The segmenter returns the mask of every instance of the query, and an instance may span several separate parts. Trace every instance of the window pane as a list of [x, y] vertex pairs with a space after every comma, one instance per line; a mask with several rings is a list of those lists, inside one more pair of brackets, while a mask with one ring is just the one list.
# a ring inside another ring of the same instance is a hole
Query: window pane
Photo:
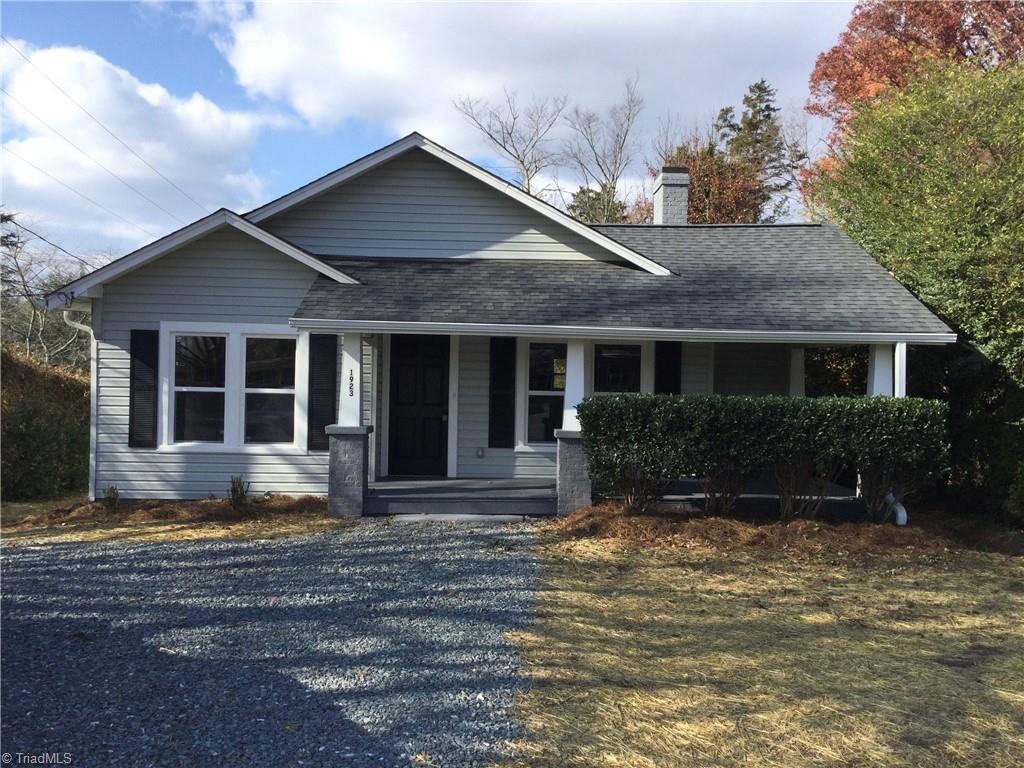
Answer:
[[527, 441], [531, 443], [554, 442], [554, 430], [561, 428], [564, 402], [564, 397], [556, 395], [533, 395], [529, 397]]
[[246, 338], [246, 373], [245, 386], [251, 388], [293, 388], [295, 377], [295, 355], [296, 343], [294, 339], [254, 338]]
[[641, 348], [637, 345], [595, 345], [594, 370], [594, 392], [640, 392], [641, 368]]
[[225, 382], [226, 338], [207, 336], [175, 336], [175, 386], [223, 387]]
[[174, 440], [179, 441], [224, 442], [224, 430], [225, 400], [223, 392], [175, 392], [174, 419], [175, 423]]
[[294, 396], [290, 394], [246, 394], [245, 399], [245, 443], [291, 443], [294, 438]]
[[530, 344], [529, 375], [529, 389], [544, 391], [562, 391], [565, 387], [566, 357], [566, 344]]

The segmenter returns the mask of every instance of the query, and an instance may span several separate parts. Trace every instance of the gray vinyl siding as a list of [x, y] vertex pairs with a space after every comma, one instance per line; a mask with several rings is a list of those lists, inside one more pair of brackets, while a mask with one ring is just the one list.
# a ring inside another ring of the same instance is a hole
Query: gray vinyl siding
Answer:
[[315, 271], [233, 230], [221, 230], [105, 285], [97, 344], [96, 489], [100, 495], [107, 485], [116, 484], [123, 496], [138, 498], [192, 498], [226, 494], [231, 475], [241, 475], [251, 482], [252, 493], [269, 491], [292, 494], [326, 494], [327, 453], [264, 455], [233, 453], [172, 453], [127, 446], [130, 330], [159, 328], [160, 321], [263, 323], [286, 323], [315, 277]]
[[682, 378], [681, 393], [686, 394], [711, 393], [713, 389], [714, 355], [715, 349], [714, 343], [696, 342], [683, 342], [681, 360]]
[[369, 172], [278, 215], [261, 222], [261, 226], [315, 254], [328, 256], [432, 258], [618, 259], [610, 253], [481, 182], [422, 151], [414, 149]]
[[714, 352], [714, 391], [719, 394], [734, 395], [752, 395], [789, 394], [790, 347], [783, 344], [765, 344], [717, 343]]
[[[465, 337], [460, 338], [458, 392], [458, 436], [457, 473], [459, 477], [481, 478], [555, 477], [555, 453], [518, 453], [511, 449], [488, 448], [489, 366], [489, 337]], [[477, 449], [483, 449], [484, 457], [476, 457]]]

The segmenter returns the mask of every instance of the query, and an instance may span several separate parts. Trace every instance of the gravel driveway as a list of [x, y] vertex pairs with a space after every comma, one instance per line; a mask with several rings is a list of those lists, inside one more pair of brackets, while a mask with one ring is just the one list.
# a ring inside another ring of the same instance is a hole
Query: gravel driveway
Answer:
[[366, 523], [335, 533], [269, 541], [5, 545], [2, 552], [2, 748], [4, 752], [69, 752], [75, 766], [333, 766], [484, 765], [507, 752], [507, 741], [517, 734], [510, 717], [514, 693], [521, 687], [515, 651], [504, 633], [526, 625], [537, 577], [530, 527]]

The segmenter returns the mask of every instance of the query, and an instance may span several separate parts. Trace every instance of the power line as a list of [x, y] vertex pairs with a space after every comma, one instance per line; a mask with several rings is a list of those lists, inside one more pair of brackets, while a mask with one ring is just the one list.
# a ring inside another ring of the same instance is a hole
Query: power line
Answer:
[[0, 92], [43, 125], [54, 133], [88, 159], [122, 184], [155, 207], [181, 224], [186, 224], [187, 222], [155, 201], [91, 155], [72, 141], [61, 132], [43, 119], [24, 104], [14, 97], [4, 88], [0, 86]]
[[95, 122], [107, 133], [136, 157], [151, 170], [189, 200], [202, 210], [204, 214], [210, 212], [208, 208], [202, 204], [172, 180], [163, 174], [96, 117], [39, 67], [5, 36], [0, 35], [0, 40], [2, 40], [70, 101]]
[[107, 213], [138, 229], [151, 238], [156, 238], [156, 235], [150, 232], [143, 227], [128, 219], [75, 189], [12, 150], [8, 145], [4, 145], [3, 150], [9, 153], [34, 169], [86, 201]]
[[78, 261], [91, 269], [97, 269], [97, 266], [82, 257], [72, 253], [63, 247], [55, 243], [44, 236], [36, 232], [12, 218], [9, 221], [9, 222], [67, 255]]

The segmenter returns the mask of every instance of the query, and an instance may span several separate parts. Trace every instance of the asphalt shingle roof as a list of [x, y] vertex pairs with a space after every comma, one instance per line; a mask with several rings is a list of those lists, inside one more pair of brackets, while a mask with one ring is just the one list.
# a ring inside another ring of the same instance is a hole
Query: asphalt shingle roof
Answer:
[[621, 263], [579, 261], [323, 258], [328, 263], [360, 281], [358, 285], [344, 285], [319, 275], [295, 315], [309, 319], [593, 326], [699, 330], [948, 333], [949, 329], [864, 251], [837, 228], [827, 225], [725, 226], [608, 226], [595, 229], [672, 270], [672, 276], [655, 276]]

